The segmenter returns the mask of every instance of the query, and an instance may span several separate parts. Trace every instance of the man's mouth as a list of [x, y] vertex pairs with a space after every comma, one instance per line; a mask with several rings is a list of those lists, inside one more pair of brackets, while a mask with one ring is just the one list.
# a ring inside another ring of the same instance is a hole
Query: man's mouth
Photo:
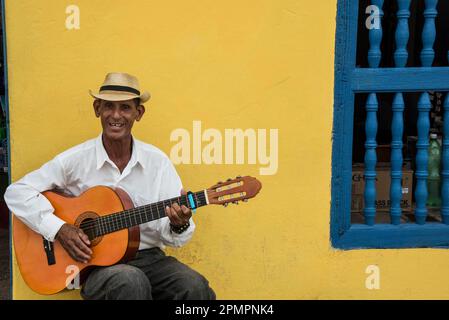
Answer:
[[109, 125], [113, 127], [117, 127], [120, 128], [124, 126], [124, 123], [109, 123]]

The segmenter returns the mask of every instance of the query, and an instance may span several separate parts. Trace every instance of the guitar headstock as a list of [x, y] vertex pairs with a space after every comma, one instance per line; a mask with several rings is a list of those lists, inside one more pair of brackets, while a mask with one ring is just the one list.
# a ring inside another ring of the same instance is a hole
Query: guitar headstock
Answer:
[[244, 201], [245, 203], [249, 199], [255, 197], [260, 190], [262, 186], [260, 182], [256, 178], [249, 176], [238, 176], [234, 179], [228, 179], [224, 182], [219, 182], [215, 185], [207, 189], [208, 200], [210, 204], [215, 204], [227, 206], [230, 203], [238, 204], [239, 201]]

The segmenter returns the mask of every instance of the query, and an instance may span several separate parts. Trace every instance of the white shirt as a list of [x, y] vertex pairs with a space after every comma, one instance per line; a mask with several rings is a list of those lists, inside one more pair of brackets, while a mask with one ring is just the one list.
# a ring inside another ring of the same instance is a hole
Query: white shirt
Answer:
[[[60, 189], [74, 196], [78, 196], [89, 188], [99, 185], [118, 187], [126, 191], [133, 201], [135, 207], [179, 196], [182, 186], [181, 181], [173, 165], [165, 154], [157, 148], [133, 138], [133, 145], [131, 158], [121, 174], [116, 165], [109, 158], [102, 142], [101, 133], [97, 138], [89, 140], [58, 155], [38, 169], [28, 174], [8, 187], [4, 197], [9, 209], [29, 227], [50, 241], [54, 241], [55, 236], [65, 222], [53, 214], [54, 210], [50, 202], [40, 193], [47, 190]], [[163, 218], [140, 225], [140, 243], [139, 250], [154, 247], [164, 248], [166, 245], [176, 247], [181, 246], [191, 239], [195, 226], [190, 218], [190, 227], [181, 234], [171, 233], [168, 216]]]

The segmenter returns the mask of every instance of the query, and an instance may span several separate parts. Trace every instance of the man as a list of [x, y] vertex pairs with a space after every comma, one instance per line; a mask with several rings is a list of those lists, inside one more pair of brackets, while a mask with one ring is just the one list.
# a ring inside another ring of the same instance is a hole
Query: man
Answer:
[[[185, 194], [180, 179], [168, 157], [157, 148], [133, 138], [131, 131], [135, 121], [140, 121], [145, 112], [144, 104], [150, 97], [148, 92], [140, 93], [138, 80], [134, 76], [124, 73], [108, 73], [98, 93], [89, 92], [95, 98], [93, 105], [96, 117], [100, 118], [103, 130], [101, 135], [95, 139], [89, 140], [58, 155], [39, 169], [28, 174], [18, 181], [9, 186], [5, 194], [6, 203], [12, 212], [27, 225], [50, 241], [59, 241], [64, 248], [74, 260], [86, 263], [91, 259], [92, 252], [89, 239], [79, 228], [68, 224], [53, 214], [54, 210], [49, 201], [40, 193], [55, 188], [76, 196], [95, 185], [104, 185], [124, 189], [131, 197], [136, 207]], [[97, 267], [88, 277], [81, 291], [82, 297], [86, 299], [215, 299], [215, 294], [204, 277], [172, 257], [166, 256], [162, 249], [166, 246], [180, 247], [192, 237], [195, 226], [190, 209], [174, 204], [165, 208], [167, 217], [140, 225], [140, 243], [139, 250], [135, 258], [127, 263], [106, 267]]]

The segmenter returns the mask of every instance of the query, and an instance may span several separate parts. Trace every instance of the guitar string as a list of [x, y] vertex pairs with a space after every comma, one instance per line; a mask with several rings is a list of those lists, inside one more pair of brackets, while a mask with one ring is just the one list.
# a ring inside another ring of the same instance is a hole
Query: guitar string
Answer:
[[[104, 219], [99, 223], [95, 223], [97, 221], [94, 221], [94, 225], [86, 228], [83, 230], [91, 231], [94, 229], [98, 229], [102, 234], [104, 230], [108, 233], [122, 229], [127, 228], [126, 223], [131, 223], [131, 225], [138, 225], [148, 221], [156, 220], [166, 216], [164, 209], [167, 203], [173, 204], [171, 202], [176, 200], [183, 205], [183, 200], [185, 200], [187, 205], [187, 198], [179, 197], [175, 198], [169, 199], [150, 205], [156, 207], [157, 214], [156, 219], [154, 216], [150, 206], [150, 212], [153, 219], [149, 219], [149, 214], [147, 210], [147, 206], [143, 206], [139, 208], [128, 209], [129, 211], [125, 214], [120, 214], [105, 216], [108, 219]], [[206, 199], [204, 193], [200, 191], [196, 196], [197, 202], [200, 206], [204, 206], [198, 200], [198, 199], [206, 205]], [[134, 222], [130, 219], [134, 216]], [[159, 210], [160, 209], [162, 210], [162, 215]]]
[[[129, 213], [125, 216], [120, 216], [120, 219], [113, 220], [109, 219], [109, 221], [104, 221], [104, 223], [95, 224], [95, 226], [85, 227], [87, 228], [81, 228], [88, 233], [94, 231], [95, 236], [99, 236], [132, 226], [126, 226], [126, 223], [129, 222], [133, 225], [138, 225], [144, 223], [142, 214], [145, 214], [145, 218], [148, 219], [148, 212], [139, 208], [138, 210], [133, 210], [133, 212]], [[165, 202], [167, 202], [170, 200], [164, 200], [164, 203], [160, 203], [156, 206], [158, 215], [156, 219], [152, 213], [152, 220], [160, 219], [165, 216], [163, 211], [162, 216], [158, 209], [164, 209], [159, 205], [165, 206]], [[130, 218], [130, 214], [135, 215], [134, 219], [134, 223]], [[121, 217], [127, 217], [128, 219], [126, 220]], [[100, 231], [100, 235], [96, 232], [95, 231]], [[137, 221], [139, 217], [140, 222]], [[104, 234], [103, 231], [107, 231]], [[125, 226], [122, 224], [125, 223]]]
[[[119, 228], [119, 229], [125, 229], [127, 226], [123, 227], [123, 223], [129, 222], [133, 225], [132, 217], [134, 217], [134, 225], [136, 225], [144, 223], [143, 220], [148, 219], [148, 212], [146, 208], [150, 206], [150, 212], [153, 219], [148, 221], [156, 220], [161, 218], [165, 216], [165, 211], [163, 211], [161, 216], [160, 209], [165, 210], [166, 204], [170, 202], [171, 206], [176, 199], [183, 206], [182, 200], [185, 200], [187, 205], [187, 198], [178, 197], [174, 198], [165, 200], [155, 203], [135, 208], [128, 209], [124, 215], [124, 212], [120, 213], [114, 213], [107, 216], [103, 216], [101, 220], [95, 219], [95, 220], [86, 222], [85, 224], [81, 223], [82, 230], [87, 232], [99, 230], [102, 234], [102, 231], [110, 231], [108, 233], [113, 229]], [[203, 191], [200, 191], [196, 198], [198, 203], [198, 198], [205, 202], [205, 196]], [[152, 210], [151, 206], [155, 206], [157, 211], [157, 218], [155, 219]], [[136, 222], [140, 219], [140, 223]], [[144, 218], [142, 214], [146, 215]]]
[[[116, 224], [120, 222], [126, 222], [125, 217], [129, 222], [131, 217], [135, 216], [135, 220], [136, 224], [143, 224], [142, 219], [142, 213], [147, 216], [147, 207], [149, 207], [154, 221], [155, 220], [151, 210], [151, 206], [156, 206], [156, 209], [159, 216], [157, 219], [162, 218], [164, 215], [161, 216], [159, 209], [165, 210], [166, 203], [170, 203], [171, 206], [176, 199], [176, 203], [184, 205], [182, 200], [185, 200], [187, 207], [188, 205], [187, 196], [183, 197], [182, 196], [160, 201], [156, 203], [150, 204], [135, 208], [128, 209], [121, 212], [113, 213], [81, 224], [85, 229], [82, 230], [89, 230], [88, 226], [89, 227], [97, 227], [110, 226]], [[206, 198], [203, 190], [196, 193], [194, 193], [198, 204], [198, 197], [200, 197], [202, 202], [206, 203]], [[141, 223], [137, 223], [137, 217], [141, 222]]]
[[[157, 210], [161, 209], [161, 206], [165, 207], [167, 202], [168, 203], [173, 204], [175, 200], [178, 200], [178, 202], [182, 203], [181, 198], [183, 197], [178, 197], [174, 198], [168, 199], [165, 200], [150, 204], [144, 205], [139, 207], [127, 209], [120, 212], [112, 213], [105, 216], [101, 216], [98, 218], [91, 221], [87, 222], [86, 223], [81, 225], [85, 226], [89, 226], [89, 222], [90, 222], [90, 225], [98, 225], [97, 221], [99, 220], [97, 219], [102, 219], [102, 223], [115, 222], [113, 221], [105, 221], [108, 219], [115, 219], [123, 217], [123, 218], [127, 218], [131, 216], [136, 213], [142, 212], [143, 211], [138, 211], [138, 209], [143, 209], [144, 211], [146, 207], [155, 206], [157, 206]], [[187, 204], [187, 199], [186, 202]]]
[[[97, 226], [100, 224], [104, 225], [121, 221], [126, 221], [125, 218], [130, 218], [135, 215], [147, 212], [145, 208], [150, 207], [156, 206], [157, 213], [160, 217], [159, 209], [164, 209], [167, 203], [173, 204], [171, 203], [175, 198], [172, 199], [169, 199], [158, 202], [140, 207], [127, 209], [121, 212], [114, 213], [104, 216], [98, 218], [81, 225], [84, 227]], [[183, 201], [178, 201], [181, 202]]]
[[[98, 236], [114, 232], [119, 230], [128, 228], [132, 226], [144, 223], [145, 220], [151, 220], [148, 217], [148, 213], [144, 211], [140, 210], [135, 212], [135, 214], [139, 214], [134, 216], [134, 221], [131, 219], [118, 219], [114, 221], [110, 220], [106, 222], [104, 221], [99, 223], [94, 226], [82, 227], [82, 228], [87, 234], [91, 235], [91, 239], [95, 234], [95, 237]], [[165, 216], [159, 212], [155, 219], [163, 218], [161, 217]], [[154, 214], [151, 219], [155, 220]], [[143, 215], [143, 214], [145, 214], [145, 219]]]
[[[91, 235], [91, 238], [95, 238], [102, 235], [114, 232], [119, 230], [128, 228], [132, 226], [142, 224], [146, 219], [145, 223], [146, 222], [159, 219], [165, 216], [165, 211], [161, 214], [159, 211], [159, 209], [163, 209], [158, 205], [158, 213], [156, 219], [152, 213], [152, 219], [148, 219], [148, 212], [140, 209], [133, 212], [134, 215], [135, 213], [134, 222], [129, 217], [126, 220], [122, 218], [120, 219], [105, 221], [107, 222], [97, 224], [93, 226], [82, 228], [87, 234]], [[128, 222], [132, 225], [127, 225]], [[142, 215], [144, 213], [145, 217]]]
[[[100, 218], [103, 223], [108, 222], [107, 219], [114, 219], [122, 217], [127, 217], [135, 213], [140, 212], [139, 209], [143, 209], [152, 206], [157, 206], [157, 209], [161, 209], [159, 208], [167, 203], [171, 203], [172, 204], [173, 199], [166, 199], [168, 200], [160, 201], [156, 203], [149, 204], [134, 208], [132, 208], [102, 216], [101, 216], [96, 219], [92, 221], [88, 221], [94, 224], [98, 224], [95, 222], [99, 220]], [[86, 227], [89, 224], [85, 224]], [[181, 202], [183, 201], [178, 201]]]
[[[81, 229], [87, 233], [94, 231], [95, 233], [97, 236], [109, 233], [115, 229], [125, 229], [127, 223], [132, 224], [128, 227], [135, 225], [131, 219], [134, 216], [134, 222], [138, 225], [137, 220], [139, 220], [143, 223], [142, 214], [145, 214], [146, 218], [148, 217], [148, 212], [143, 209], [137, 209], [127, 212], [126, 214], [114, 217], [116, 219], [100, 220], [95, 220], [89, 225], [85, 225], [81, 224]], [[163, 209], [160, 205], [156, 206], [157, 214], [156, 219], [154, 219], [155, 215], [151, 215], [154, 220], [164, 217], [163, 211], [162, 213], [158, 210]], [[95, 231], [100, 231], [96, 233]]]
[[[147, 208], [149, 207], [154, 220], [155, 220], [152, 212], [151, 207], [155, 206], [160, 219], [163, 215], [160, 214], [159, 209], [164, 209], [169, 202], [171, 206], [175, 202], [184, 206], [183, 199], [188, 207], [187, 198], [177, 197], [175, 198], [169, 199], [150, 204], [135, 208], [131, 208], [120, 212], [110, 214], [106, 216], [102, 216], [96, 219], [80, 224], [84, 227], [99, 226], [99, 222], [102, 226], [113, 224], [120, 222], [126, 221], [125, 218], [130, 218], [137, 214], [141, 215], [143, 213], [147, 215]], [[203, 195], [203, 201], [205, 202], [204, 192], [200, 191]], [[143, 220], [139, 217], [141, 222]], [[136, 222], [137, 224], [137, 219], [134, 219]]]

